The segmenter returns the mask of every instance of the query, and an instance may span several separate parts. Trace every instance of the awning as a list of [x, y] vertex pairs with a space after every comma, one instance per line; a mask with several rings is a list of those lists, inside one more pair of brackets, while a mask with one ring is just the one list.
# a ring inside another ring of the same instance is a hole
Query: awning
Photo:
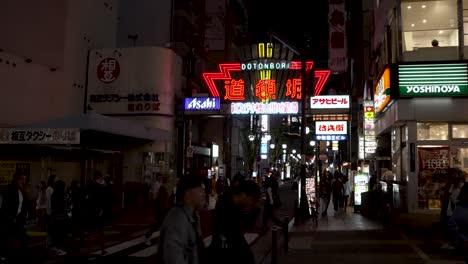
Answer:
[[93, 131], [133, 138], [152, 141], [169, 141], [171, 137], [170, 133], [166, 130], [150, 127], [134, 122], [106, 116], [91, 112], [79, 114], [51, 120], [27, 125], [21, 126], [18, 128], [69, 128], [80, 129], [80, 131]]

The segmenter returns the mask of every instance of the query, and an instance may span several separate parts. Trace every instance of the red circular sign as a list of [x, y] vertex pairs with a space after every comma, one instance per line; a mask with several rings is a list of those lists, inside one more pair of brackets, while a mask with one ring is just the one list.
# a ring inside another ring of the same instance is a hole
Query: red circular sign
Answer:
[[104, 83], [110, 83], [114, 81], [119, 77], [120, 73], [120, 67], [119, 63], [116, 59], [112, 58], [105, 58], [98, 64], [97, 69], [97, 76], [100, 81]]

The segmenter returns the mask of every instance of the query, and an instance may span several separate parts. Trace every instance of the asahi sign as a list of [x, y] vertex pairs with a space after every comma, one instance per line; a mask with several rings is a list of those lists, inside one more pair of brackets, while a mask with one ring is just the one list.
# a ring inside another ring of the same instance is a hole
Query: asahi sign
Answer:
[[220, 102], [220, 98], [200, 98], [194, 97], [196, 98], [185, 98], [184, 101], [184, 109], [187, 110], [219, 110], [221, 105]]
[[399, 81], [399, 91], [400, 97], [453, 97], [468, 96], [468, 67], [466, 63], [454, 63], [442, 64], [425, 64], [403, 65], [398, 65]]

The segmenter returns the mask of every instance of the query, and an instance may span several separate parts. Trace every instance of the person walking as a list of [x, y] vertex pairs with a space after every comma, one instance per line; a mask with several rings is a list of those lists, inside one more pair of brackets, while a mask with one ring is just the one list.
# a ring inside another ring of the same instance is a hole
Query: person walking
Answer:
[[45, 181], [41, 181], [37, 187], [36, 204], [36, 216], [38, 224], [45, 230], [46, 217], [47, 213], [47, 195], [46, 193], [47, 185]]
[[24, 259], [27, 255], [25, 253], [27, 236], [24, 228], [25, 218], [25, 211], [23, 189], [26, 183], [26, 177], [23, 173], [16, 172], [13, 176], [12, 182], [2, 191], [2, 204], [0, 210], [0, 257], [5, 259], [10, 262], [17, 263], [15, 262], [21, 263], [25, 261]]
[[52, 238], [53, 243], [51, 248], [50, 248], [52, 252], [60, 256], [67, 254], [68, 253], [64, 250], [66, 244], [69, 232], [69, 222], [71, 215], [71, 209], [70, 207], [71, 203], [69, 195], [66, 192], [66, 186], [65, 181], [59, 180], [54, 183], [54, 190], [51, 199], [51, 210], [50, 227]]
[[84, 219], [83, 214], [83, 206], [84, 196], [78, 181], [74, 180], [71, 184], [67, 192], [71, 203], [70, 207], [71, 209], [70, 230], [73, 237], [78, 238], [82, 241], [84, 241], [83, 232], [83, 225], [82, 223]]
[[151, 241], [150, 241], [152, 234], [158, 230], [161, 226], [168, 212], [171, 207], [170, 197], [169, 193], [167, 189], [167, 180], [165, 176], [162, 180], [162, 185], [161, 183], [160, 188], [158, 191], [158, 195], [155, 201], [155, 223], [151, 225], [149, 230], [145, 236], [145, 243], [149, 246], [151, 245]]
[[54, 189], [53, 187], [56, 180], [56, 175], [50, 175], [48, 179], [46, 191], [47, 204], [47, 208], [46, 213], [47, 211], [46, 222], [46, 246], [49, 250], [51, 248], [53, 243], [53, 239], [51, 233], [50, 228], [51, 210], [52, 212], [51, 205], [51, 199]]
[[335, 180], [332, 185], [333, 199], [333, 203], [335, 212], [338, 212], [340, 208], [344, 207], [343, 206], [342, 203], [344, 191], [344, 184], [343, 184], [341, 175], [337, 175]]
[[97, 239], [100, 245], [101, 255], [105, 255], [107, 253], [105, 250], [105, 244], [106, 244], [104, 232], [105, 218], [104, 212], [105, 208], [105, 188], [104, 190], [105, 181], [103, 176], [101, 172], [96, 171], [93, 177], [93, 181], [88, 187], [88, 188], [85, 200], [86, 206], [87, 232], [88, 252], [87, 250], [88, 255], [91, 255], [93, 250], [94, 243]]
[[343, 204], [344, 212], [348, 211], [347, 210], [349, 199], [351, 192], [351, 184], [348, 177], [345, 177], [344, 179], [344, 183], [343, 200]]
[[282, 221], [276, 218], [274, 214], [275, 209], [280, 207], [279, 193], [278, 192], [279, 187], [275, 177], [271, 175], [271, 177], [266, 178], [264, 185], [265, 191], [265, 198], [263, 214], [263, 227], [261, 231], [266, 232], [268, 229], [269, 220], [271, 219], [276, 225], [282, 226]]
[[461, 189], [458, 199], [459, 200], [448, 223], [449, 227], [454, 239], [454, 244], [456, 249], [463, 253], [465, 257], [465, 262], [468, 263], [468, 185], [466, 182]]
[[178, 182], [177, 193], [177, 205], [170, 210], [165, 219], [162, 225], [159, 246], [156, 258], [156, 263], [163, 264], [194, 264], [205, 263], [204, 258], [204, 245], [201, 236], [200, 224], [199, 220], [198, 211], [204, 204], [204, 199], [205, 195], [202, 181], [193, 175], [186, 175]]
[[320, 201], [322, 212], [321, 214], [323, 218], [324, 217], [327, 215], [328, 210], [331, 199], [331, 195], [332, 191], [331, 184], [327, 177], [325, 177], [320, 181], [320, 185], [319, 188], [321, 203]]
[[252, 214], [259, 206], [261, 194], [258, 184], [252, 181], [240, 181], [237, 185], [232, 187], [219, 197], [215, 210], [215, 218], [213, 238], [208, 250], [208, 254], [209, 258], [208, 263], [217, 263], [232, 264], [236, 263], [249, 264], [255, 264], [255, 259], [251, 249], [244, 236], [244, 232], [252, 225], [255, 225], [257, 215]]

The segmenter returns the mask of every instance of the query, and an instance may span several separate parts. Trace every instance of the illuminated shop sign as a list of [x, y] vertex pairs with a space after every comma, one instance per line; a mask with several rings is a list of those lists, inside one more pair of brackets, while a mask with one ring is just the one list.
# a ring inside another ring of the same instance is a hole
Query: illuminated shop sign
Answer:
[[[250, 80], [247, 81], [234, 74], [238, 72], [242, 72], [242, 63], [227, 63], [223, 64], [219, 64], [219, 72], [203, 73], [203, 77], [212, 97], [223, 97], [224, 100], [239, 101], [246, 100], [246, 86], [250, 87]], [[281, 88], [287, 92], [283, 96], [292, 99], [301, 99], [302, 89], [301, 78], [288, 78], [284, 83], [286, 89], [279, 86], [275, 79], [271, 79], [271, 73], [266, 72], [261, 80], [251, 84], [255, 89], [254, 96], [263, 99], [269, 96], [273, 96], [276, 98], [280, 96], [275, 93]], [[319, 95], [323, 89], [325, 84], [330, 76], [330, 70], [316, 70], [315, 73], [315, 95]], [[289, 70], [300, 71], [301, 69], [301, 61], [291, 61]], [[313, 66], [312, 60], [305, 63], [308, 72]]]
[[220, 102], [220, 98], [185, 98], [184, 101], [184, 109], [187, 110], [219, 110], [221, 105]]
[[344, 141], [348, 140], [348, 136], [346, 135], [315, 135], [315, 140], [320, 141]]
[[376, 151], [377, 143], [375, 135], [375, 126], [374, 109], [374, 105], [373, 101], [364, 101], [363, 105], [364, 109], [364, 122], [363, 126], [364, 130], [364, 137], [363, 144], [362, 148], [364, 153], [364, 158], [366, 158], [370, 156], [375, 154]]
[[256, 61], [245, 63], [241, 63], [241, 70], [243, 71], [258, 70], [286, 70], [290, 69], [290, 62], [284, 61], [270, 61], [267, 60], [263, 61]]
[[310, 108], [313, 109], [349, 109], [350, 105], [350, 99], [348, 95], [332, 95], [328, 96], [317, 96], [311, 97], [310, 104]]
[[468, 96], [468, 67], [466, 63], [450, 63], [448, 64], [424, 64], [400, 65], [398, 66], [399, 80], [399, 91], [400, 97], [447, 97]]
[[316, 131], [316, 135], [347, 135], [347, 121], [317, 121], [315, 125]]
[[[280, 44], [268, 43], [259, 43], [255, 45], [240, 48], [245, 50], [246, 56], [243, 56], [244, 61], [236, 63], [227, 63], [219, 64], [219, 72], [203, 72], [203, 77], [212, 97], [221, 97], [225, 100], [236, 101], [244, 101], [250, 99], [259, 99], [263, 102], [274, 100], [282, 100], [286, 99], [299, 100], [302, 98], [302, 85], [300, 76], [302, 67], [301, 61], [290, 61], [284, 52], [285, 47]], [[330, 75], [330, 70], [317, 70], [314, 71], [315, 77], [315, 94], [319, 95], [323, 89]], [[308, 72], [314, 67], [314, 61], [305, 61], [305, 71]], [[281, 75], [275, 73], [282, 70]], [[250, 91], [253, 86], [254, 92]], [[288, 76], [285, 79], [281, 76]], [[286, 75], [282, 75], [286, 71]]]
[[390, 72], [390, 68], [386, 68], [383, 73], [376, 87], [374, 97], [374, 102], [375, 112], [378, 113], [382, 112], [391, 100], [391, 94], [390, 96], [391, 89]]
[[231, 114], [297, 114], [299, 111], [299, 106], [298, 102], [270, 102], [266, 103], [258, 102], [244, 102], [246, 103], [239, 102], [231, 103]]

